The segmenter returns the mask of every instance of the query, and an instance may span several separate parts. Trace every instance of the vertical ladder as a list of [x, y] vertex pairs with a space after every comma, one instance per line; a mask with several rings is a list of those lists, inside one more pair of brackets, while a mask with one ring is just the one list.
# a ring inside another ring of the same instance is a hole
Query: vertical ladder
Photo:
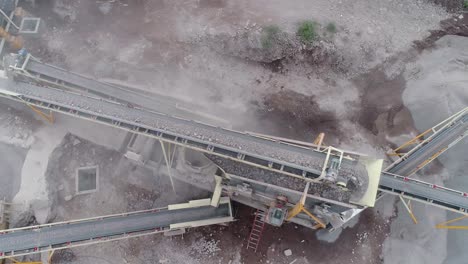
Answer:
[[257, 209], [252, 225], [252, 227], [248, 241], [247, 245], [247, 249], [253, 249], [255, 253], [256, 252], [261, 239], [265, 223], [264, 221], [265, 215], [264, 211]]

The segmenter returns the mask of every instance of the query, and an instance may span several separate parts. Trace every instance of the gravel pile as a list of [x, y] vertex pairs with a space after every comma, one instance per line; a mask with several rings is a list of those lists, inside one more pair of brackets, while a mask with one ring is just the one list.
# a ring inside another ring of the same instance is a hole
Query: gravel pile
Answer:
[[218, 245], [220, 241], [218, 240], [213, 240], [215, 239], [208, 240], [204, 237], [200, 239], [192, 245], [192, 251], [199, 255], [203, 256], [210, 257], [214, 256], [217, 252], [221, 250]]
[[[222, 168], [227, 173], [270, 184], [302, 192], [304, 190], [306, 183], [304, 180], [298, 178], [292, 177], [247, 165], [236, 162], [213, 155], [205, 155], [209, 158], [216, 164]], [[321, 197], [346, 203], [349, 202], [351, 197], [360, 196], [361, 194], [361, 189], [352, 189], [345, 191], [333, 185], [317, 183], [312, 183], [309, 188], [309, 193]]]

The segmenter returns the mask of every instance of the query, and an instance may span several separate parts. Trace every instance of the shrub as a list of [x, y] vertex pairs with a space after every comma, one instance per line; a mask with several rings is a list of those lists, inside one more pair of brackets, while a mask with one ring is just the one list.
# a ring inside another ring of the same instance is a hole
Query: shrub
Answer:
[[327, 24], [326, 29], [328, 32], [332, 33], [336, 33], [337, 29], [335, 24], [332, 22], [331, 22]]
[[468, 0], [464, 0], [463, 7], [466, 9], [468, 9]]
[[278, 35], [279, 35], [280, 31], [279, 27], [274, 25], [269, 25], [271, 26], [267, 26], [262, 29], [261, 43], [263, 48], [270, 48], [272, 47], [274, 42]]
[[312, 21], [305, 21], [301, 23], [298, 29], [297, 34], [301, 39], [303, 42], [310, 43], [317, 37], [316, 28], [316, 23]]

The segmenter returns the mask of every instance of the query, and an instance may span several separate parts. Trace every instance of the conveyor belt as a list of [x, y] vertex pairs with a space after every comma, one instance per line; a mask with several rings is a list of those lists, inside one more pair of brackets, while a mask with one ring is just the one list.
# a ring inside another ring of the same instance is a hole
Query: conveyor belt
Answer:
[[109, 84], [103, 82], [99, 82], [91, 78], [47, 64], [39, 62], [31, 58], [29, 58], [23, 69], [38, 79], [49, 82], [55, 85], [59, 85], [84, 92], [88, 92], [104, 98], [111, 99], [123, 103], [130, 103], [138, 107], [165, 113], [173, 113], [174, 115], [195, 116], [188, 112], [176, 107], [177, 103], [171, 98], [160, 95], [156, 96], [148, 94], [142, 95], [143, 91], [135, 91], [128, 89], [124, 89], [118, 86]]
[[[256, 137], [248, 134], [212, 126], [198, 122], [183, 119], [141, 109], [126, 106], [126, 105], [56, 89], [42, 87], [19, 82], [15, 83], [8, 80], [0, 80], [0, 86], [7, 88], [2, 92], [0, 92], [1, 96], [43, 108], [123, 129], [152, 137], [157, 139], [248, 164], [254, 166], [307, 180], [313, 181], [320, 175], [326, 154], [307, 148]], [[355, 161], [344, 159], [341, 168], [353, 176], [360, 177], [368, 175], [353, 175], [355, 166], [362, 166]]]
[[468, 212], [468, 193], [462, 192], [405, 177], [410, 175], [425, 164], [457, 142], [461, 141], [468, 133], [468, 111], [464, 111], [466, 113], [453, 120], [450, 124], [439, 131], [428, 140], [409, 153], [407, 157], [392, 165], [382, 174], [379, 189], [385, 192], [399, 195], [402, 194], [407, 198], [439, 206], [453, 211], [462, 212]]
[[204, 206], [169, 210], [165, 208], [151, 210], [82, 220], [77, 220], [16, 229], [4, 230], [0, 234], [0, 257], [9, 256], [15, 256], [58, 248], [77, 246], [97, 242], [103, 242], [132, 236], [158, 232], [169, 231], [173, 225], [178, 224], [177, 228], [216, 224], [233, 221], [229, 199], [224, 202], [220, 203], [218, 207]]
[[415, 171], [424, 165], [426, 161], [430, 160], [433, 157], [449, 148], [449, 146], [463, 139], [468, 133], [468, 110], [467, 113], [452, 121], [450, 125], [440, 130], [429, 140], [425, 143], [419, 146], [406, 157], [396, 164], [394, 164], [386, 170], [391, 173], [403, 176], [410, 176]]
[[[251, 136], [247, 134], [215, 127], [200, 123], [133, 108], [99, 99], [68, 93], [61, 91], [19, 83], [14, 85], [8, 85], [10, 91], [19, 92], [20, 96], [10, 94], [6, 96], [16, 100], [23, 100], [31, 104], [68, 114], [140, 133], [173, 143], [240, 162], [292, 176], [305, 179], [312, 180], [318, 177], [324, 160], [324, 154], [310, 149]], [[462, 192], [445, 190], [442, 194], [431, 190], [431, 184], [422, 184], [396, 175], [404, 175], [412, 171], [433, 155], [440, 151], [458, 137], [466, 134], [467, 123], [465, 116], [461, 121], [447, 128], [436, 137], [407, 158], [389, 170], [390, 175], [383, 173], [380, 189], [386, 192], [397, 194], [404, 193], [408, 196], [419, 200], [441, 205], [451, 210], [465, 210], [468, 206]], [[115, 98], [119, 101], [141, 100], [141, 96], [85, 77], [53, 66], [34, 61], [30, 61], [25, 65], [25, 69], [44, 78], [64, 83], [82, 89], [92, 90], [96, 94]], [[351, 168], [357, 164], [346, 160], [342, 166]], [[151, 102], [141, 104], [148, 106]]]
[[[315, 177], [317, 170], [265, 156], [260, 152], [254, 154], [245, 152], [240, 148], [235, 148], [221, 145], [211, 138], [205, 137], [194, 137], [172, 133], [167, 130], [156, 130], [148, 124], [156, 122], [163, 122], [171, 117], [137, 109], [125, 107], [121, 105], [101, 100], [68, 93], [48, 88], [39, 87], [20, 83], [16, 84], [10, 83], [10, 87], [15, 87], [12, 92], [6, 91], [0, 92], [2, 96], [21, 101], [52, 110], [125, 129], [181, 145], [253, 165], [300, 177], [305, 173], [306, 177]], [[438, 201], [438, 196], [433, 195], [430, 188], [431, 184], [426, 184], [426, 188], [420, 188], [419, 183], [408, 181], [403, 182], [399, 179], [394, 179], [390, 175], [382, 174], [383, 179], [380, 189], [397, 194], [404, 192], [407, 196], [416, 197], [422, 201], [436, 202], [449, 210], [454, 210], [454, 208], [464, 209], [468, 208], [467, 198], [456, 191], [444, 195], [452, 198]], [[293, 153], [297, 159], [302, 159], [317, 155], [321, 161], [323, 153], [314, 152], [308, 149], [261, 139], [244, 134], [185, 120], [178, 120], [183, 123], [190, 124], [192, 133], [200, 133], [200, 128], [205, 128], [218, 133], [225, 133], [224, 137], [232, 139], [234, 135], [239, 137], [242, 141], [259, 146], [261, 151], [263, 144], [270, 149], [285, 150], [289, 153]], [[64, 100], [59, 104], [49, 100], [45, 100], [36, 95], [42, 93], [52, 94], [55, 100]], [[87, 101], [95, 101], [100, 107], [96, 109], [88, 107], [86, 103], [81, 102], [85, 99]], [[119, 117], [108, 115], [114, 113]], [[154, 121], [153, 116], [160, 118]], [[125, 110], [123, 114], [117, 110]], [[452, 204], [453, 200], [458, 202]]]
[[447, 188], [433, 184], [397, 175], [393, 175], [385, 172], [381, 175], [379, 188], [382, 192], [397, 195], [402, 195], [406, 198], [429, 204], [448, 210], [465, 214], [468, 214], [468, 193]]
[[[324, 154], [309, 149], [296, 146], [262, 139], [238, 132], [210, 126], [192, 121], [177, 119], [178, 124], [173, 130], [155, 129], [156, 126], [162, 127], [169, 122], [174, 122], [175, 118], [169, 116], [133, 108], [99, 99], [79, 95], [54, 89], [41, 87], [20, 83], [8, 83], [9, 90], [0, 91], [0, 95], [14, 100], [21, 101], [44, 108], [124, 129], [208, 153], [217, 155], [247, 164], [306, 179], [313, 179], [320, 173], [317, 169], [303, 166], [312, 160], [320, 164], [324, 159]], [[464, 211], [468, 206], [468, 198], [461, 195], [456, 191], [445, 194], [452, 199], [439, 200], [438, 195], [433, 195], [429, 187], [419, 188], [419, 183], [411, 181], [405, 181], [383, 174], [383, 180], [379, 189], [397, 194], [403, 192], [422, 201], [429, 201], [437, 203], [449, 210], [456, 208]], [[428, 182], [425, 186], [432, 186]]]

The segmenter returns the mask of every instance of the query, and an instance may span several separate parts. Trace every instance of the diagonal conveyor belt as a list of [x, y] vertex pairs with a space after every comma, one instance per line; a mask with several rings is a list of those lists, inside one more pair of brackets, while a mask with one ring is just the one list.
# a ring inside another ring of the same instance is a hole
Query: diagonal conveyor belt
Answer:
[[[174, 117], [167, 115], [136, 108], [100, 99], [51, 88], [47, 88], [19, 82], [15, 83], [9, 80], [0, 80], [0, 86], [7, 90], [0, 94], [5, 97], [71, 115], [153, 137], [161, 140], [230, 159], [295, 177], [313, 180], [320, 175], [326, 154], [307, 148], [255, 137], [248, 134], [212, 126], [197, 122]], [[352, 176], [360, 177], [364, 175], [354, 175], [353, 167], [358, 166], [357, 161], [343, 159], [342, 170], [348, 172]]]
[[175, 115], [196, 116], [191, 113], [174, 106], [178, 104], [171, 98], [160, 95], [155, 96], [155, 95], [146, 94], [142, 95], [142, 91], [135, 91], [128, 89], [124, 89], [118, 86], [100, 82], [88, 77], [53, 66], [48, 64], [42, 63], [30, 58], [25, 65], [25, 70], [30, 74], [41, 80], [47, 81], [53, 84], [63, 85], [70, 88], [91, 93], [104, 98], [111, 98], [119, 102], [128, 102], [143, 108], [166, 113], [172, 113]]
[[426, 161], [435, 155], [445, 150], [454, 142], [463, 138], [467, 134], [468, 128], [468, 113], [453, 121], [451, 125], [437, 132], [432, 139], [412, 153], [411, 155], [401, 161], [388, 169], [388, 172], [403, 176], [409, 176], [414, 171], [418, 169]]
[[[129, 108], [124, 105], [110, 102], [97, 98], [93, 98], [50, 88], [46, 88], [22, 83], [12, 83], [6, 80], [2, 80], [7, 90], [0, 93], [0, 95], [12, 99], [21, 101], [48, 109], [139, 133], [173, 143], [240, 162], [300, 178], [313, 179], [319, 175], [325, 158], [324, 154], [310, 149], [297, 146], [259, 138], [243, 133], [211, 126], [196, 122], [135, 108]], [[468, 199], [457, 191], [449, 192], [445, 195], [451, 198], [443, 197], [432, 192], [427, 183], [425, 188], [419, 188], [419, 183], [412, 181], [402, 181], [397, 177], [383, 174], [382, 177], [386, 178], [381, 184], [381, 189], [396, 194], [403, 192], [424, 201], [435, 202], [450, 210], [468, 208]], [[343, 164], [344, 168], [356, 165], [347, 160]], [[423, 149], [417, 156], [423, 157], [430, 154]], [[460, 123], [466, 131], [466, 122]], [[458, 132], [463, 130], [453, 129]], [[435, 150], [431, 146], [430, 150]]]
[[468, 213], [468, 193], [451, 189], [425, 182], [401, 176], [383, 173], [381, 176], [379, 188], [381, 191], [397, 195], [402, 195], [407, 198], [421, 202], [426, 203], [452, 211], [463, 213]]
[[197, 221], [201, 221], [205, 223], [201, 225], [213, 224], [232, 221], [232, 217], [230, 203], [220, 203], [218, 207], [206, 206], [169, 210], [167, 208], [161, 209], [100, 218], [94, 219], [60, 223], [55, 224], [8, 230], [0, 235], [0, 254], [3, 256], [20, 255], [22, 251], [39, 251], [49, 248], [54, 248], [75, 243], [96, 239], [100, 240], [107, 237], [114, 237], [124, 235], [128, 236], [132, 233], [137, 232], [160, 230], [171, 230], [171, 225], [187, 223], [186, 227], [191, 227], [190, 222]]
[[407, 157], [398, 163], [391, 166], [387, 171], [382, 174], [379, 188], [383, 191], [395, 194], [403, 194], [407, 197], [416, 200], [440, 206], [453, 211], [464, 212], [468, 212], [468, 193], [457, 191], [405, 177], [420, 167], [431, 158], [449, 148], [451, 144], [464, 138], [468, 132], [468, 112], [455, 120], [448, 126], [439, 131], [426, 143], [418, 148]]

